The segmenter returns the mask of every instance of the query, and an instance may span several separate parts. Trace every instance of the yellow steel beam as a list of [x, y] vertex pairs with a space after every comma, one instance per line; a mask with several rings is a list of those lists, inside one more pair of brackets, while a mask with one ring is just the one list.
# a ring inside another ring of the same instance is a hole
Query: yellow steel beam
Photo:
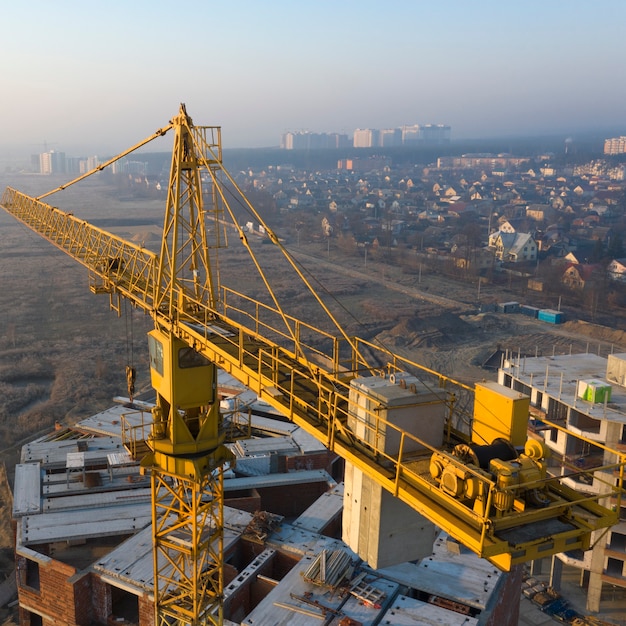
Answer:
[[[348, 383], [343, 377], [321, 370], [312, 373], [307, 365], [293, 355], [262, 339], [233, 323], [214, 319], [206, 325], [195, 323], [180, 323], [172, 330], [187, 343], [238, 379], [308, 432], [416, 510], [483, 557], [487, 558], [503, 569], [534, 558], [577, 548], [584, 549], [589, 546], [591, 531], [615, 524], [618, 515], [597, 502], [607, 494], [590, 497], [583, 496], [565, 488], [558, 477], [545, 480], [545, 484], [553, 502], [544, 508], [516, 511], [496, 516], [488, 509], [483, 515], [464, 502], [443, 492], [428, 475], [428, 459], [433, 449], [425, 444], [426, 453], [421, 462], [422, 471], [414, 469], [420, 465], [411, 455], [403, 455], [403, 447], [393, 458], [353, 435], [345, 426], [349, 412]], [[385, 421], [381, 428], [398, 431], [402, 441], [416, 440], [409, 433]], [[475, 474], [488, 496], [495, 488], [494, 483], [480, 474]], [[513, 530], [527, 528], [516, 537]], [[450, 462], [462, 466], [459, 461], [449, 456]], [[327, 393], [329, 402], [319, 401]]]
[[157, 255], [144, 248], [92, 225], [85, 221], [11, 188], [6, 188], [1, 201], [2, 207], [26, 226], [63, 251], [87, 268], [94, 279], [93, 287], [95, 291], [117, 292], [141, 308], [149, 312], [153, 309], [156, 281]]

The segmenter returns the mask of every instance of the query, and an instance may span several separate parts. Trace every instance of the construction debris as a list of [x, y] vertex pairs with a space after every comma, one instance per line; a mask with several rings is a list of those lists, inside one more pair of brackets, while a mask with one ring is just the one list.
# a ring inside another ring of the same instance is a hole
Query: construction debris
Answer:
[[322, 550], [315, 559], [311, 565], [302, 575], [305, 580], [313, 584], [335, 589], [345, 580], [349, 580], [354, 572], [354, 567], [350, 554], [344, 550], [339, 549], [331, 551], [327, 550]]
[[361, 580], [353, 584], [350, 590], [350, 594], [352, 595], [360, 601], [366, 606], [377, 609], [382, 608], [382, 603], [386, 596], [386, 593], [370, 584], [369, 584]]
[[582, 615], [572, 608], [566, 599], [562, 597], [560, 593], [552, 587], [532, 577], [527, 577], [522, 584], [522, 593], [535, 604], [540, 608], [540, 610], [558, 621], [570, 624], [573, 626], [615, 626], [613, 623], [605, 621], [595, 617]]
[[269, 535], [280, 523], [283, 519], [282, 516], [263, 511], [257, 511], [243, 533], [242, 537], [256, 543], [263, 544]]
[[313, 593], [307, 592], [301, 596], [296, 594], [290, 593], [290, 597], [295, 600], [302, 603], [316, 608], [321, 611], [322, 617], [326, 617], [328, 615], [337, 616], [341, 615], [341, 611], [340, 611], [329, 606], [325, 605], [317, 600], [313, 599]]

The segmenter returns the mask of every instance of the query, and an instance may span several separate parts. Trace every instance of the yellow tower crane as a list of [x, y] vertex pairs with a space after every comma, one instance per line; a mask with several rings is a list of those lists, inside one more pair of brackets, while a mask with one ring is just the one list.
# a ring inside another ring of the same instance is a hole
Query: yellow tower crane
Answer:
[[[472, 435], [458, 428], [459, 398], [475, 390], [379, 346], [346, 333], [268, 225], [264, 230], [333, 325], [328, 332], [285, 313], [233, 212], [234, 201], [248, 210], [260, 224], [265, 224], [223, 165], [220, 128], [195, 126], [182, 104], [177, 116], [150, 137], [88, 173], [42, 196], [32, 197], [8, 187], [2, 196], [1, 207], [88, 268], [91, 291], [109, 294], [111, 306], [119, 312], [122, 298], [151, 315], [155, 326], [148, 335], [151, 379], [156, 395], [148, 453], [140, 462], [144, 471], [151, 473], [154, 556], [155, 613], [157, 626], [222, 624], [223, 568], [223, 465], [231, 456], [224, 444], [224, 429], [217, 392], [217, 369], [225, 370], [344, 459], [356, 470], [499, 568], [507, 571], [514, 565], [567, 550], [589, 548], [593, 532], [617, 523], [625, 458], [602, 470], [618, 478], [595, 496], [580, 494], [546, 471], [543, 447], [535, 442], [524, 447], [519, 425], [529, 418], [514, 407], [508, 427], [494, 428], [490, 421], [493, 412], [491, 390], [480, 388], [474, 418], [481, 428]], [[43, 199], [97, 172], [171, 130], [175, 133], [160, 254], [156, 254], [45, 203]], [[269, 297], [264, 303], [220, 283], [219, 250], [225, 246], [228, 221], [251, 257]], [[403, 402], [401, 423], [391, 418], [388, 405], [368, 392], [384, 377], [416, 396]], [[436, 403], [446, 411], [434, 440], [424, 408]], [[429, 379], [435, 392], [422, 399], [414, 375]], [[614, 507], [602, 506], [612, 496]], [[498, 425], [510, 418], [497, 415]]]

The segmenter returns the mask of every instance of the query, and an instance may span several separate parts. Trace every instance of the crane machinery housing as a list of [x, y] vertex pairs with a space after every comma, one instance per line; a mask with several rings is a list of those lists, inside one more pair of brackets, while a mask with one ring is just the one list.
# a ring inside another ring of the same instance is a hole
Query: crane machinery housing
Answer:
[[[344, 539], [367, 560], [376, 562], [381, 556], [355, 527], [370, 504], [363, 494], [381, 491], [380, 515], [397, 502], [416, 513], [425, 526], [432, 523], [504, 571], [531, 560], [569, 550], [590, 548], [593, 532], [610, 526], [618, 520], [625, 458], [606, 449], [606, 466], [595, 469], [595, 476], [611, 476], [597, 495], [580, 494], [549, 472], [546, 449], [539, 440], [527, 439], [529, 397], [488, 382], [469, 387], [364, 339], [348, 335], [292, 257], [222, 164], [221, 128], [194, 125], [182, 104], [177, 116], [150, 137], [79, 178], [36, 198], [7, 187], [1, 200], [2, 208], [86, 267], [92, 292], [109, 294], [110, 305], [119, 312], [122, 299], [150, 315], [155, 325], [148, 335], [151, 381], [157, 394], [147, 452], [140, 463], [151, 479], [156, 624], [221, 624], [223, 588], [223, 466], [232, 457], [225, 444], [225, 426], [217, 393], [217, 369], [226, 371], [346, 461], [351, 483], [345, 505]], [[174, 133], [170, 173], [160, 252], [156, 254], [44, 202], [45, 198], [82, 180], [170, 131]], [[324, 330], [285, 312], [233, 211], [235, 203], [252, 213], [329, 321], [332, 330]], [[263, 303], [221, 283], [220, 250], [227, 245], [227, 223], [247, 251], [269, 296]], [[605, 505], [611, 497], [617, 506]]]

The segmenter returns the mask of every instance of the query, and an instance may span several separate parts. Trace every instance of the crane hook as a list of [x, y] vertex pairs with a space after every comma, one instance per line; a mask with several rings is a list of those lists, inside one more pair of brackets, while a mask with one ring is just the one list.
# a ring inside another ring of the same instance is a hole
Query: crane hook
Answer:
[[135, 390], [136, 371], [134, 367], [127, 365], [126, 368], [126, 373], [127, 387], [130, 401], [133, 402], [133, 398]]

